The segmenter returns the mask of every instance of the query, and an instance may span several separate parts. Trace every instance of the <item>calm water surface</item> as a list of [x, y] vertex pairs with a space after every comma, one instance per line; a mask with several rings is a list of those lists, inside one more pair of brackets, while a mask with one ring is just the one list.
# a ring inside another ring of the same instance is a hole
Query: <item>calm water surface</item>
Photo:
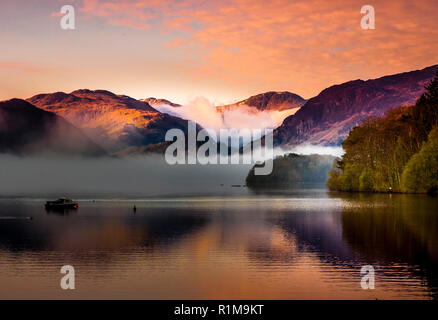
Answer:
[[[43, 206], [45, 198], [0, 199], [0, 298], [52, 298], [215, 299], [432, 299], [438, 297], [438, 198], [410, 195], [363, 195], [329, 194], [324, 190], [293, 190], [265, 193], [241, 189], [222, 196], [192, 195], [180, 197], [128, 200], [103, 200], [81, 199], [79, 210], [68, 212], [46, 212]], [[59, 286], [61, 266], [69, 264], [76, 268], [76, 291], [63, 291]], [[363, 265], [373, 265], [376, 272], [375, 290], [363, 290], [360, 285], [361, 275], [360, 270]], [[136, 214], [132, 209], [134, 202], [137, 207]]]

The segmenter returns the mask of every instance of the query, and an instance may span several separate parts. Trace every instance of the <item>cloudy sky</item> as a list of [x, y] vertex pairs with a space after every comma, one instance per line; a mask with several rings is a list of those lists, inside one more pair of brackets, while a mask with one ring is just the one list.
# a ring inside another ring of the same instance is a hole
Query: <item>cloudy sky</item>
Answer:
[[[2, 0], [0, 4], [0, 100], [14, 97], [27, 98], [37, 93], [60, 91], [69, 92], [79, 88], [104, 89], [138, 98], [153, 96], [184, 103], [196, 97], [205, 97], [217, 104], [236, 101], [261, 92], [272, 90], [288, 90], [309, 99], [330, 85], [359, 78], [367, 79], [400, 72], [418, 69], [438, 63], [438, 29], [436, 25], [437, 0], [414, 1], [410, 0], [376, 1], [266, 0], [188, 0], [184, 1], [168, 0]], [[59, 11], [64, 4], [74, 5], [76, 15], [76, 30], [61, 30]], [[376, 30], [361, 30], [361, 7], [367, 4], [374, 5], [376, 16]]]

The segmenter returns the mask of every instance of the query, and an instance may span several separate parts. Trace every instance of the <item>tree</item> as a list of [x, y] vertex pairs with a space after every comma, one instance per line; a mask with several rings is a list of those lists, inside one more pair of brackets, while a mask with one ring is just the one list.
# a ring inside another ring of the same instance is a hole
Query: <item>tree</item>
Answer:
[[421, 134], [422, 141], [426, 140], [428, 134], [432, 129], [434, 127], [438, 126], [438, 71], [434, 78], [428, 86], [426, 86], [426, 90], [418, 100], [415, 108], [413, 111], [413, 116], [417, 123], [418, 128]]
[[428, 86], [426, 86], [426, 92], [422, 94], [417, 103], [417, 105], [426, 104], [438, 104], [438, 70], [434, 78]]
[[406, 166], [402, 176], [402, 188], [404, 192], [427, 193], [436, 193], [438, 190], [438, 128], [435, 128], [430, 132], [428, 140], [423, 146], [419, 152], [412, 157]]
[[[414, 106], [396, 108], [388, 111], [383, 118], [368, 118], [359, 126], [354, 128], [342, 145], [345, 152], [338, 166], [330, 172], [327, 185], [330, 190], [375, 192], [386, 192], [390, 190], [397, 192], [405, 191], [410, 192], [430, 192], [434, 187], [434, 177], [436, 173], [429, 163], [435, 163], [433, 141], [424, 145], [432, 129], [438, 127], [438, 73], [426, 88], [425, 92], [418, 100]], [[416, 153], [423, 149], [427, 149], [415, 158], [415, 162], [410, 163]], [[406, 165], [410, 166], [408, 172]], [[429, 140], [436, 136], [432, 135]]]

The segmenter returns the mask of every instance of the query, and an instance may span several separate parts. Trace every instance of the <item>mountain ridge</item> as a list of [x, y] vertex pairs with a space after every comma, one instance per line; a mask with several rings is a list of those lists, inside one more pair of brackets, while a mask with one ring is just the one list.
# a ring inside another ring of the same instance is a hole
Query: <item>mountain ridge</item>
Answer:
[[174, 107], [181, 107], [181, 105], [176, 103], [174, 103], [166, 99], [150, 97], [149, 98], [141, 99], [138, 101], [146, 102], [153, 107], [155, 106], [168, 105]]
[[188, 124], [182, 119], [159, 112], [147, 103], [124, 95], [118, 95], [105, 90], [78, 89], [68, 94], [60, 92], [36, 95], [26, 100], [42, 109], [53, 112], [63, 117], [76, 126], [82, 129], [93, 140], [111, 152], [116, 152], [132, 146], [143, 146], [163, 142], [167, 130], [174, 128], [185, 130]]
[[102, 148], [93, 142], [79, 129], [70, 124], [69, 122], [53, 113], [40, 109], [26, 101], [21, 99], [13, 99], [0, 102], [0, 153], [9, 153], [21, 155], [42, 153], [49, 152], [49, 153], [79, 155], [86, 156], [103, 156], [107, 154]]
[[438, 69], [438, 64], [426, 68], [382, 77], [375, 79], [362, 80], [358, 79], [331, 86], [323, 90], [316, 96], [308, 100], [294, 115], [287, 117], [279, 127], [274, 130], [274, 145], [296, 145], [304, 143], [322, 145], [339, 145], [345, 139], [352, 128], [358, 125], [365, 119], [371, 116], [382, 116], [390, 109], [395, 107], [414, 104], [424, 91], [424, 87], [431, 80]]
[[223, 111], [228, 109], [237, 108], [242, 105], [252, 108], [256, 109], [258, 111], [282, 111], [290, 109], [297, 109], [303, 106], [306, 100], [297, 94], [286, 91], [270, 91], [251, 96], [244, 100], [235, 103], [217, 107], [218, 111]]

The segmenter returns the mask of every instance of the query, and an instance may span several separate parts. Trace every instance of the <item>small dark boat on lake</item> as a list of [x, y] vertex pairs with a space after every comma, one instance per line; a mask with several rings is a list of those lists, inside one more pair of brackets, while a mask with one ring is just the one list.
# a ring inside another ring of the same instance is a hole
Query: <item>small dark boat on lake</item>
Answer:
[[78, 203], [73, 201], [73, 200], [66, 198], [60, 198], [60, 199], [53, 201], [47, 201], [44, 208], [49, 209], [55, 210], [60, 209], [77, 209], [78, 207]]

